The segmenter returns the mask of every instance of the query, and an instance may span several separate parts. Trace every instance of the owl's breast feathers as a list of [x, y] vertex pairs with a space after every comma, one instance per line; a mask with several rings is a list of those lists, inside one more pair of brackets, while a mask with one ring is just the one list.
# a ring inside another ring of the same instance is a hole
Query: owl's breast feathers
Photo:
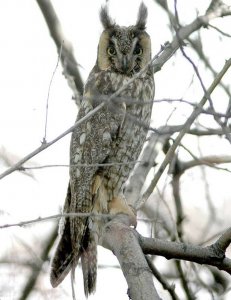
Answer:
[[[93, 211], [100, 213], [116, 213], [121, 212], [133, 215], [122, 195], [122, 188], [136, 162], [144, 144], [150, 120], [154, 90], [153, 77], [147, 73], [141, 78], [136, 79], [124, 89], [118, 97], [109, 102], [89, 120], [79, 125], [72, 134], [70, 153], [70, 181], [67, 196], [63, 212], [72, 212], [89, 213]], [[95, 284], [96, 271], [92, 271], [96, 265], [96, 257], [91, 254], [96, 253], [96, 249], [101, 222], [96, 218], [71, 217], [65, 219], [61, 236], [52, 265], [51, 280], [52, 286], [57, 286], [63, 279], [72, 267], [76, 265], [81, 255], [86, 295], [94, 290]], [[96, 73], [92, 72], [85, 87], [85, 91], [77, 119], [79, 120], [103, 101], [107, 101], [109, 97], [130, 79], [126, 76], [108, 71], [101, 71]], [[104, 166], [98, 164], [111, 164]]]

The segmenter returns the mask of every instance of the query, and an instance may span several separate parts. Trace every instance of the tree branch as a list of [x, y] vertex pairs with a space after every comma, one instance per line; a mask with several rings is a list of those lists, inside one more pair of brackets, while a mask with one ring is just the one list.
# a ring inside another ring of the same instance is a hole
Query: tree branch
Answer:
[[171, 135], [173, 133], [164, 134], [160, 136], [154, 133], [149, 137], [148, 143], [145, 147], [139, 158], [139, 162], [136, 166], [134, 170], [129, 178], [129, 182], [126, 186], [125, 191], [125, 197], [128, 203], [134, 207], [138, 209], [139, 203], [140, 195], [147, 176], [151, 168], [154, 166], [156, 158], [163, 146]]
[[168, 291], [171, 296], [173, 300], [179, 300], [179, 298], [175, 291], [175, 286], [173, 283], [171, 286], [158, 270], [152, 262], [151, 258], [148, 256], [146, 256], [146, 259], [148, 263], [149, 267], [151, 270], [153, 274], [156, 278], [161, 284], [163, 288], [164, 289]]
[[187, 170], [194, 167], [198, 166], [203, 165], [211, 167], [215, 167], [215, 165], [220, 164], [222, 164], [231, 163], [231, 156], [226, 155], [216, 156], [210, 155], [212, 156], [206, 156], [198, 158], [185, 162], [181, 162], [179, 167], [179, 171], [181, 174], [185, 172]]
[[139, 238], [140, 244], [144, 254], [148, 254], [157, 255], [163, 256], [168, 259], [179, 259], [194, 262], [200, 264], [205, 264], [217, 267], [217, 268], [226, 272], [231, 275], [231, 259], [225, 257], [225, 252], [227, 248], [230, 244], [231, 238], [231, 230], [229, 227], [225, 232], [215, 243], [209, 246], [205, 247], [197, 246], [189, 244], [176, 242], [166, 241], [158, 239], [152, 238], [147, 238], [143, 237], [137, 233]]
[[[49, 30], [52, 38], [57, 48], [58, 54], [62, 44], [61, 60], [64, 71], [64, 74], [68, 81], [69, 85], [72, 89], [77, 100], [79, 100], [79, 95], [83, 95], [83, 81], [79, 72], [78, 68], [78, 64], [74, 56], [72, 44], [68, 41], [63, 33], [61, 24], [56, 13], [52, 4], [49, 0], [36, 0], [39, 7], [43, 15]], [[74, 80], [74, 85], [72, 84]]]
[[135, 235], [133, 230], [126, 223], [126, 216], [118, 215], [110, 222], [106, 224], [103, 231], [102, 238], [101, 242], [103, 246], [112, 251], [117, 258], [119, 262], [124, 275], [128, 284], [128, 293], [129, 297], [133, 300], [160, 300], [153, 283], [152, 274]]

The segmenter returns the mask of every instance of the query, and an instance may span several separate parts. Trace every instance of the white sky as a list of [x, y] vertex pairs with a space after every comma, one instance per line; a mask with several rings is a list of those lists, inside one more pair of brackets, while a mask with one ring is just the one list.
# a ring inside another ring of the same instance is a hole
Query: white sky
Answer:
[[[46, 25], [35, 0], [8, 0], [0, 2], [0, 115], [0, 147], [4, 147], [12, 160], [16, 161], [39, 146], [44, 134], [45, 108], [49, 83], [57, 61], [57, 51], [49, 35]], [[68, 170], [64, 168], [56, 168], [33, 171], [34, 179], [16, 172], [0, 182], [0, 223], [19, 221], [57, 213], [64, 201], [68, 179]], [[97, 0], [54, 0], [53, 3], [62, 24], [64, 33], [73, 44], [77, 60], [82, 67], [81, 72], [85, 81], [96, 59], [98, 41], [102, 28], [99, 22], [98, 12], [103, 1]], [[197, 83], [189, 90], [193, 72], [187, 61], [178, 55], [176, 59], [171, 59], [156, 76], [156, 99], [185, 97], [191, 100], [198, 101], [203, 93]], [[75, 105], [71, 99], [72, 93], [62, 75], [62, 70], [60, 65], [54, 77], [51, 88], [49, 102], [48, 141], [58, 135], [72, 125], [75, 121], [77, 110]], [[32, 227], [0, 231], [0, 238], [6, 240], [6, 247], [0, 251], [12, 253], [18, 246], [15, 236], [25, 239], [32, 248], [42, 247], [41, 241], [45, 238], [53, 223], [45, 223]], [[127, 299], [126, 292], [126, 284], [120, 270], [113, 270], [113, 285], [111, 281], [111, 273], [107, 269], [99, 271], [97, 291], [93, 299], [109, 299], [114, 300], [118, 299], [123, 300]], [[159, 51], [160, 45], [172, 38], [167, 25], [165, 13], [150, 0], [145, 1], [149, 9], [149, 14], [147, 30], [151, 36], [152, 42], [153, 54]], [[69, 156], [69, 143], [70, 135], [31, 160], [28, 164], [68, 164]], [[140, 0], [110, 0], [109, 5], [109, 10], [118, 23], [122, 25], [129, 25], [135, 22]], [[208, 55], [217, 55], [213, 63], [215, 68], [220, 69], [224, 63], [224, 58], [229, 58], [230, 52], [230, 45], [219, 42], [213, 31], [202, 30], [200, 35], [206, 34]], [[210, 1], [188, 1], [178, 0], [180, 18], [183, 24], [194, 20], [196, 14], [195, 7], [200, 9], [199, 13], [203, 13]], [[47, 273], [43, 282], [45, 291], [44, 299], [64, 299], [63, 287], [67, 287], [67, 291], [70, 295], [69, 279], [56, 290], [56, 295], [51, 291]], [[154, 114], [154, 126], [163, 125], [172, 110], [170, 106], [162, 106], [161, 110]], [[116, 260], [111, 253], [104, 250], [100, 252], [99, 263], [117, 264]], [[17, 284], [19, 279], [16, 275], [9, 284], [9, 289], [3, 297], [10, 295], [10, 299], [18, 299], [18, 290], [9, 290]], [[173, 115], [172, 122], [181, 123], [185, 117], [181, 114], [188, 114], [190, 110], [185, 108], [183, 112], [179, 110]], [[79, 283], [81, 275], [78, 271], [77, 278], [77, 299], [83, 299], [82, 283]], [[224, 19], [213, 23], [227, 29], [228, 21]], [[220, 100], [221, 91], [215, 104], [219, 109], [223, 108], [225, 103]], [[202, 76], [207, 86], [211, 81], [211, 75], [207, 73]], [[197, 62], [197, 58], [189, 49], [188, 52]], [[224, 150], [229, 150], [229, 145], [224, 143]], [[40, 299], [36, 293], [30, 299]], [[226, 77], [226, 82], [230, 81], [230, 73]], [[4, 170], [7, 166], [1, 165], [0, 171]], [[215, 193], [220, 194], [216, 189]]]

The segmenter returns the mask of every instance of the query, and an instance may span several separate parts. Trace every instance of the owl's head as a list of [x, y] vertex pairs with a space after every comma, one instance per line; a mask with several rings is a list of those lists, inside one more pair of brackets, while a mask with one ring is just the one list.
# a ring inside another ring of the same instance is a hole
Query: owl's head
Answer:
[[97, 64], [100, 70], [109, 70], [130, 76], [135, 73], [139, 72], [151, 59], [151, 42], [149, 36], [145, 30], [147, 15], [147, 8], [142, 2], [139, 9], [136, 25], [127, 27], [121, 27], [114, 23], [110, 17], [106, 7], [101, 8], [100, 17], [104, 30], [100, 38], [98, 50]]

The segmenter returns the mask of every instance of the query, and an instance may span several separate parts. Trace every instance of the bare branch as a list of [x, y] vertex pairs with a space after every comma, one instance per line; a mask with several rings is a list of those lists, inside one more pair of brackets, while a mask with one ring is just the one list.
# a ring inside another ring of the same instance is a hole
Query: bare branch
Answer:
[[163, 145], [170, 136], [172, 134], [164, 134], [160, 136], [153, 133], [149, 138], [148, 143], [145, 147], [139, 158], [139, 162], [129, 178], [129, 182], [125, 189], [125, 195], [127, 202], [135, 207], [138, 207], [138, 203], [143, 186], [147, 176], [150, 170], [154, 165], [156, 158], [163, 146]]
[[[70, 86], [74, 92], [76, 99], [79, 99], [79, 95], [83, 95], [83, 82], [80, 74], [78, 68], [78, 63], [77, 63], [73, 53], [73, 48], [70, 42], [66, 38], [62, 31], [62, 27], [52, 4], [49, 0], [36, 0], [38, 5], [40, 8], [49, 29], [51, 36], [53, 39], [57, 48], [58, 53], [62, 44], [63, 48], [61, 58], [62, 64], [64, 69], [64, 73], [67, 79]], [[72, 82], [73, 82], [74, 80], [74, 86]], [[74, 87], [75, 84], [75, 89]]]
[[48, 91], [46, 103], [46, 107], [45, 122], [44, 135], [43, 139], [43, 143], [46, 143], [47, 129], [48, 120], [49, 106], [49, 102], [51, 86], [54, 78], [54, 76], [57, 70], [59, 64], [60, 58], [62, 54], [62, 47], [63, 45], [61, 44], [57, 62], [54, 70], [51, 77], [48, 89]]
[[34, 224], [35, 223], [47, 221], [60, 218], [63, 217], [81, 217], [85, 218], [86, 217], [105, 218], [110, 218], [113, 216], [110, 214], [105, 214], [87, 213], [63, 213], [61, 214], [51, 215], [47, 217], [40, 217], [33, 219], [25, 221], [15, 223], [7, 224], [0, 225], [0, 229], [8, 228], [11, 227], [15, 227], [17, 226], [22, 227], [26, 225]]
[[[219, 248], [219, 240], [215, 243], [209, 246], [205, 247], [197, 246], [189, 244], [183, 243], [166, 241], [158, 239], [150, 238], [146, 238], [139, 235], [140, 244], [143, 251], [146, 254], [158, 255], [163, 256], [168, 259], [178, 259], [185, 260], [193, 262], [200, 264], [205, 264], [217, 267], [219, 269], [225, 271], [229, 274], [231, 274], [231, 260], [225, 257], [224, 249]], [[230, 233], [230, 228], [227, 231], [227, 236], [221, 236], [221, 241], [225, 240], [225, 250], [227, 245], [230, 241], [227, 237]]]
[[181, 266], [181, 261], [177, 261], [179, 260], [175, 261], [176, 268], [178, 272], [181, 283], [186, 296], [188, 300], [195, 300], [194, 294], [193, 293], [190, 287], [190, 283], [188, 279], [187, 277], [186, 279], [186, 275], [183, 271], [182, 264]]
[[156, 278], [161, 284], [164, 289], [168, 291], [171, 296], [173, 300], [179, 300], [179, 298], [176, 293], [175, 290], [175, 286], [173, 283], [171, 286], [158, 270], [152, 262], [151, 258], [147, 256], [146, 255], [146, 259], [148, 263], [149, 267], [153, 273], [153, 274]]
[[231, 35], [221, 30], [215, 26], [214, 26], [210, 24], [209, 23], [209, 27], [210, 27], [217, 31], [223, 35], [229, 38], [231, 37]]
[[231, 228], [230, 228], [226, 230], [217, 241], [215, 244], [216, 244], [218, 248], [225, 252], [227, 248], [231, 243]]
[[[186, 39], [189, 41], [192, 47], [200, 58], [202, 59], [206, 67], [210, 70], [214, 77], [218, 74], [212, 66], [209, 60], [206, 56], [204, 52], [201, 44], [199, 40], [194, 40], [190, 38]], [[220, 85], [229, 97], [231, 96], [231, 92], [229, 86], [225, 84], [224, 84], [221, 80]], [[211, 26], [213, 25], [209, 24], [210, 27], [213, 27]]]
[[119, 262], [124, 275], [127, 281], [128, 285], [128, 291], [129, 297], [133, 300], [148, 300], [146, 299], [160, 300], [160, 299], [155, 289], [152, 278], [152, 274], [135, 235], [133, 230], [127, 226], [129, 224], [124, 224], [124, 219], [121, 219], [123, 215], [119, 215], [110, 222], [105, 225], [102, 236], [102, 245], [112, 251], [116, 256]]
[[[195, 158], [192, 160], [185, 162], [181, 162], [180, 167], [180, 173], [182, 173], [191, 168], [202, 165], [208, 166], [214, 168], [216, 164], [222, 164], [231, 163], [231, 156], [223, 155], [219, 156], [215, 156], [211, 155], [212, 156], [206, 156], [199, 158]], [[229, 170], [222, 168], [218, 168], [221, 170], [229, 171], [230, 172]]]
[[67, 168], [76, 167], [80, 167], [82, 168], [87, 167], [85, 168], [94, 167], [104, 167], [117, 165], [118, 166], [126, 165], [135, 164], [139, 162], [142, 163], [142, 161], [138, 161], [139, 160], [135, 161], [131, 161], [122, 163], [115, 162], [109, 163], [111, 162], [99, 164], [71, 164], [73, 165], [67, 164], [53, 164], [37, 166], [30, 166], [32, 167], [23, 166], [17, 169], [20, 171], [33, 170], [43, 169], [45, 168], [60, 167], [69, 167]]
[[176, 161], [173, 173], [172, 188], [174, 199], [175, 206], [176, 212], [176, 223], [178, 235], [180, 240], [182, 241], [183, 233], [183, 228], [182, 223], [184, 219], [183, 207], [182, 202], [180, 191], [180, 175], [178, 172], [178, 166], [177, 161], [179, 160], [176, 160]]

